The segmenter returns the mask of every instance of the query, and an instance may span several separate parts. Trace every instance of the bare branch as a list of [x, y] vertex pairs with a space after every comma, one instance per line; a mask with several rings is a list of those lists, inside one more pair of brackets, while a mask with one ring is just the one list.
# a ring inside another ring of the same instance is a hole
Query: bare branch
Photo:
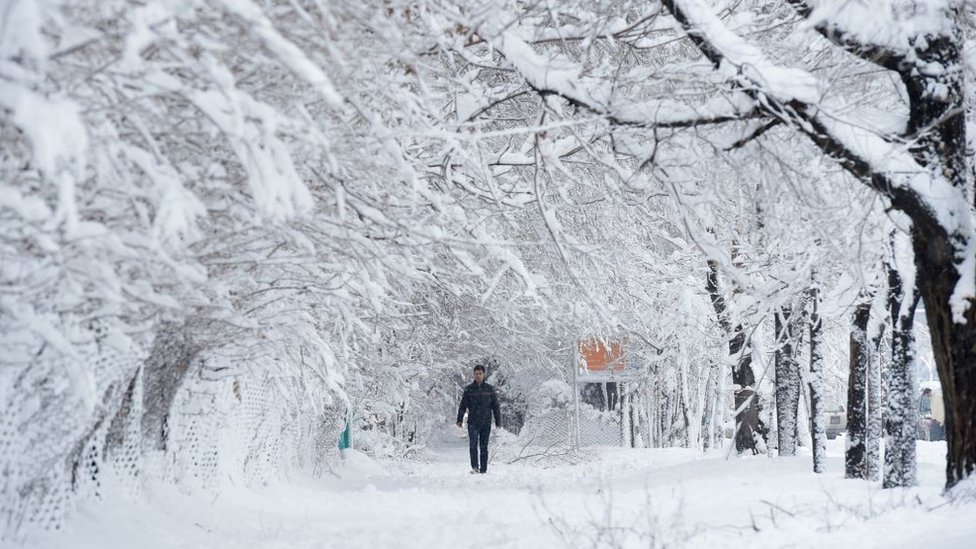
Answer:
[[743, 147], [748, 143], [758, 138], [765, 133], [765, 132], [782, 123], [782, 120], [778, 119], [773, 119], [759, 126], [749, 133], [723, 149], [726, 151], [731, 151]]

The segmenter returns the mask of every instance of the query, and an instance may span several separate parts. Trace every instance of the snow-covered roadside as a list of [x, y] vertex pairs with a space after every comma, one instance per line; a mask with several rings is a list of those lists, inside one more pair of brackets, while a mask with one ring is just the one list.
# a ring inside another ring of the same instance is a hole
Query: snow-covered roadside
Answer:
[[753, 458], [725, 460], [719, 452], [707, 456], [685, 449], [628, 450], [611, 448], [589, 450], [578, 463], [541, 467], [524, 464], [493, 464], [488, 475], [468, 475], [463, 439], [439, 446], [429, 461], [375, 462], [354, 453], [340, 479], [293, 479], [255, 491], [229, 487], [218, 494], [186, 496], [169, 487], [156, 487], [141, 501], [114, 499], [82, 507], [63, 532], [33, 536], [27, 547], [40, 549], [230, 547], [332, 548], [337, 547], [653, 547], [812, 547], [840, 543], [862, 547], [969, 547], [976, 538], [975, 504], [950, 505], [940, 495], [944, 463], [944, 443], [919, 443], [921, 487], [909, 490], [881, 490], [878, 483], [843, 480], [840, 440], [831, 442], [827, 475], [811, 474], [809, 456], [785, 459]]

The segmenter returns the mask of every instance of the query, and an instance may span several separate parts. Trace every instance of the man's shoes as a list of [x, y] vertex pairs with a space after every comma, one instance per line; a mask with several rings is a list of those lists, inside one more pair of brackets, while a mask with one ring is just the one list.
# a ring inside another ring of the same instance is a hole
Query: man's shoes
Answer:
[[480, 472], [478, 469], [474, 468], [472, 468], [470, 472], [470, 474], [479, 474]]

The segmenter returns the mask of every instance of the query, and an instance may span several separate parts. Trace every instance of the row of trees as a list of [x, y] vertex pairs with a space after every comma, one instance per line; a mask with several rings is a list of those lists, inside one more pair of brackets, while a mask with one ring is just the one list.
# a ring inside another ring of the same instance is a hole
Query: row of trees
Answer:
[[[725, 12], [696, 0], [664, 0], [660, 11], [617, 11], [625, 21], [575, 5], [560, 14], [573, 22], [596, 20], [599, 29], [585, 36], [585, 49], [552, 12], [521, 13], [518, 20], [488, 17], [474, 25], [478, 37], [490, 42], [524, 79], [529, 88], [544, 96], [556, 96], [604, 122], [599, 131], [629, 152], [645, 147], [644, 165], [653, 177], [675, 179], [662, 157], [661, 131], [693, 127], [699, 134], [703, 125], [740, 121], [747, 127], [734, 139], [726, 139], [725, 151], [737, 148], [778, 131], [805, 138], [814, 151], [835, 161], [855, 180], [904, 217], [902, 227], [910, 234], [918, 275], [916, 279], [933, 338], [933, 347], [947, 406], [948, 457], [947, 487], [970, 474], [976, 464], [975, 379], [968, 366], [973, 360], [974, 316], [973, 175], [966, 158], [967, 71], [962, 62], [966, 8], [953, 5], [920, 5], [906, 11], [888, 3], [835, 4], [830, 2], [793, 2], [788, 6], [764, 6], [736, 19], [733, 5]], [[708, 99], [681, 101], [666, 99], [667, 79], [647, 76], [684, 74], [674, 67], [674, 56], [652, 57], [643, 53], [674, 39], [656, 22], [671, 17], [684, 29], [690, 46], [713, 67], [714, 72], [693, 81]], [[823, 81], [816, 75], [825, 64], [846, 57], [874, 66], [879, 76], [871, 84], [862, 79], [846, 79], [843, 70], [824, 71]], [[629, 53], [613, 64], [593, 56], [593, 38], [632, 38]], [[802, 22], [823, 39], [812, 49], [792, 32]], [[896, 116], [877, 116], [870, 105], [894, 104]], [[755, 43], [741, 38], [734, 26], [757, 37]], [[662, 68], [661, 58], [673, 63]]]

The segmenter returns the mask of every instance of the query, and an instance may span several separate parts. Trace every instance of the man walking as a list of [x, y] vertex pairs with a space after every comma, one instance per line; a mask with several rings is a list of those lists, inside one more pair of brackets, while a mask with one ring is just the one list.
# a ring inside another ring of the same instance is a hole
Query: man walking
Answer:
[[457, 418], [457, 426], [462, 428], [465, 411], [468, 411], [468, 433], [471, 469], [471, 473], [486, 473], [488, 462], [488, 445], [493, 414], [496, 426], [500, 428], [501, 420], [500, 407], [495, 388], [491, 385], [484, 382], [485, 374], [485, 367], [479, 364], [473, 368], [474, 382], [465, 387], [458, 411]]

